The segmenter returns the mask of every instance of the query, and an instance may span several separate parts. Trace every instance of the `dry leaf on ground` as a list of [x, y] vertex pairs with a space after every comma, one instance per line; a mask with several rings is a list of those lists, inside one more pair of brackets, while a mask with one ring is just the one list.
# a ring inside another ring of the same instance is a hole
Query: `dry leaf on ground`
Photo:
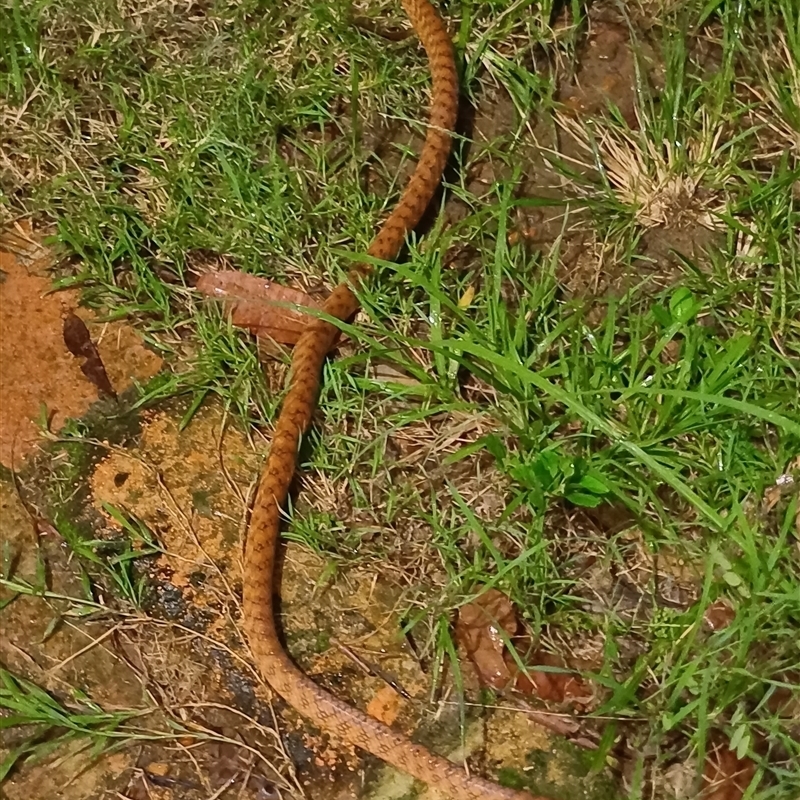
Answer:
[[713, 631], [721, 630], [729, 626], [736, 616], [736, 612], [728, 602], [722, 599], [718, 599], [707, 607], [704, 613], [703, 618], [706, 625]]
[[474, 601], [463, 606], [459, 611], [455, 633], [457, 641], [463, 645], [468, 655], [475, 665], [481, 682], [496, 689], [505, 689], [511, 680], [512, 673], [504, 657], [506, 649], [505, 641], [517, 633], [519, 625], [512, 603], [503, 593], [495, 589], [491, 589]]
[[[541, 700], [558, 704], [569, 702], [586, 704], [593, 698], [594, 694], [587, 682], [570, 670], [565, 660], [548, 652], [538, 651], [528, 658], [530, 664], [526, 674], [521, 671], [516, 675], [515, 689], [523, 694], [536, 696]], [[536, 669], [539, 665], [562, 671], [547, 671]]]
[[81, 318], [70, 312], [65, 317], [63, 321], [63, 337], [65, 345], [73, 356], [83, 359], [80, 368], [83, 373], [98, 390], [102, 394], [116, 399], [117, 395], [109, 379], [102, 360], [96, 346], [92, 340], [88, 328]]
[[755, 773], [755, 763], [747, 757], [739, 759], [733, 751], [725, 744], [718, 743], [707, 756], [703, 776], [703, 783], [702, 800], [741, 800]]
[[[512, 603], [508, 597], [498, 590], [491, 589], [460, 609], [456, 626], [456, 639], [463, 646], [476, 668], [482, 684], [500, 690], [513, 686], [516, 691], [529, 696], [535, 696], [544, 701], [559, 704], [566, 702], [587, 702], [594, 696], [589, 685], [572, 671], [564, 659], [550, 653], [538, 650], [531, 654]], [[526, 670], [522, 671], [505, 644], [510, 640], [518, 654], [526, 651]], [[535, 669], [540, 666], [551, 668], [546, 670]]]
[[299, 309], [304, 308], [319, 310], [322, 306], [305, 292], [285, 287], [261, 277], [232, 270], [215, 272], [206, 272], [199, 279], [196, 285], [197, 290], [210, 297], [223, 300], [230, 311], [232, 324], [247, 329], [257, 337], [266, 337], [282, 344], [291, 345], [297, 342], [311, 317]]

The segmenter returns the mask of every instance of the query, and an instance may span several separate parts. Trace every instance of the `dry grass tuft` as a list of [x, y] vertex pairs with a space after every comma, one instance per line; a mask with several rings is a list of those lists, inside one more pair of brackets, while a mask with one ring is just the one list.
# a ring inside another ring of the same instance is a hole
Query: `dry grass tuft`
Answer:
[[706, 189], [708, 173], [716, 171], [714, 158], [720, 147], [724, 131], [704, 114], [699, 137], [687, 140], [685, 144], [667, 141], [655, 142], [643, 132], [620, 127], [603, 119], [594, 119], [588, 125], [564, 114], [556, 114], [556, 123], [575, 139], [579, 146], [593, 157], [594, 165], [601, 168], [619, 202], [634, 209], [635, 221], [644, 228], [665, 227], [695, 223], [712, 230], [716, 228], [714, 213], [723, 209], [721, 192], [711, 192]]

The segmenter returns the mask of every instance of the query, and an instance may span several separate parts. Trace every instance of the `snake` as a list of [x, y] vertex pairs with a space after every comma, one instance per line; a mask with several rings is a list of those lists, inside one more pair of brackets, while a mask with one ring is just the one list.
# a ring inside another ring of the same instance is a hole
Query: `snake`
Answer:
[[[524, 791], [508, 788], [468, 773], [465, 768], [412, 741], [389, 726], [340, 700], [316, 684], [297, 667], [281, 644], [274, 615], [275, 571], [282, 513], [295, 472], [299, 445], [315, 411], [320, 387], [322, 366], [341, 331], [329, 319], [348, 320], [360, 309], [355, 290], [372, 271], [370, 262], [356, 264], [322, 304], [323, 315], [311, 317], [294, 347], [288, 386], [275, 426], [267, 460], [259, 478], [246, 535], [243, 564], [243, 626], [256, 667], [267, 684], [299, 714], [341, 742], [353, 745], [434, 788], [452, 800], [541, 800]], [[402, 0], [402, 5], [428, 57], [432, 83], [428, 130], [415, 168], [396, 205], [380, 226], [366, 254], [384, 262], [396, 259], [408, 233], [416, 227], [437, 190], [448, 158], [457, 115], [459, 90], [452, 43], [443, 22], [429, 0]]]

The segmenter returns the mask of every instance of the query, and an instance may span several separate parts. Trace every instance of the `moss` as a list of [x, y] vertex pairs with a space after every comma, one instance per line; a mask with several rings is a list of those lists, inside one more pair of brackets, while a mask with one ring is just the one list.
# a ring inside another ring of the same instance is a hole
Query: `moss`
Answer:
[[[593, 753], [565, 740], [556, 740], [551, 751], [535, 750], [530, 752], [527, 758], [527, 768], [523, 771], [506, 768], [499, 771], [498, 780], [502, 785], [516, 789], [523, 789], [558, 800], [619, 800], [622, 796], [616, 780], [607, 771], [593, 772]], [[555, 774], [563, 777], [558, 780], [551, 778]]]

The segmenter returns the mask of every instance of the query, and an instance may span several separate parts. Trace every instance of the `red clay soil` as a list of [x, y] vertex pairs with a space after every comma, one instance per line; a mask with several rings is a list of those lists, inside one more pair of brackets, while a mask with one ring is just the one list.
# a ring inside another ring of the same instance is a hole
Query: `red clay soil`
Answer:
[[160, 370], [162, 361], [156, 354], [145, 348], [137, 334], [124, 323], [93, 323], [91, 311], [78, 308], [78, 291], [71, 290], [47, 294], [52, 288], [48, 270], [52, 263], [50, 253], [39, 244], [29, 228], [19, 226], [0, 234], [0, 464], [16, 470], [36, 446], [44, 405], [51, 430], [58, 431], [67, 418], [81, 416], [98, 397], [98, 391], [81, 372], [80, 361], [71, 355], [63, 341], [63, 318], [71, 312], [84, 319], [98, 348], [112, 384], [118, 393], [124, 391], [134, 378], [143, 382]]

